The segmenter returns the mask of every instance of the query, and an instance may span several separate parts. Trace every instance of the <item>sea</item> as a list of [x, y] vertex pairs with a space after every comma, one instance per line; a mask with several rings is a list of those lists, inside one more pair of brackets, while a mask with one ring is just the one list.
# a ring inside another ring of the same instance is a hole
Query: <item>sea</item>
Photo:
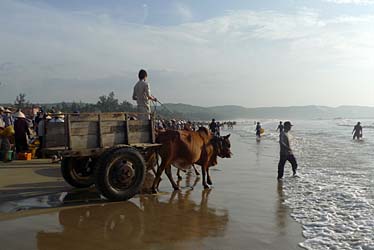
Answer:
[[[291, 144], [299, 166], [297, 178], [284, 178], [283, 190], [286, 196], [284, 203], [291, 211], [291, 217], [302, 225], [304, 241], [298, 245], [305, 249], [345, 249], [374, 250], [374, 119], [338, 119], [327, 120], [291, 120], [294, 125], [291, 132], [292, 138]], [[279, 133], [275, 131], [280, 120], [271, 119], [265, 120], [260, 120], [265, 133], [260, 142], [278, 146]], [[247, 143], [255, 141], [255, 120], [244, 120], [238, 122], [235, 130]], [[363, 127], [363, 139], [359, 141], [352, 140], [352, 130], [359, 120]], [[266, 154], [266, 150], [260, 153]]]

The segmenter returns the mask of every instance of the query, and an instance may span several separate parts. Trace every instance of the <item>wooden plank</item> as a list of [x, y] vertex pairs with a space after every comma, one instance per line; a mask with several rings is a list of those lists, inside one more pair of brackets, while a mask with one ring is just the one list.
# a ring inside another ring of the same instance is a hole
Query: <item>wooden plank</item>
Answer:
[[71, 135], [77, 136], [80, 135], [97, 135], [98, 131], [98, 122], [96, 121], [73, 121], [75, 122], [71, 122]]
[[66, 143], [67, 145], [66, 138], [67, 137], [58, 136], [60, 137], [47, 137], [46, 135], [45, 140], [45, 146], [46, 148], [55, 147], [65, 147]]
[[134, 125], [135, 127], [135, 125], [138, 126], [140, 125], [149, 126], [149, 121], [147, 120], [129, 120], [129, 125], [132, 126]]
[[98, 138], [97, 134], [93, 135], [80, 135], [76, 136], [76, 135], [71, 136], [71, 149], [77, 150], [76, 149], [94, 148], [98, 148], [100, 147]]
[[147, 125], [129, 125], [129, 134], [136, 132], [145, 132], [149, 133], [149, 127], [151, 126]]
[[66, 125], [65, 124], [66, 132], [66, 142], [65, 147], [66, 145], [68, 149], [71, 149], [72, 147], [71, 130], [71, 116], [69, 115], [68, 114], [65, 121]]
[[112, 147], [119, 144], [125, 144], [125, 139], [124, 132], [120, 133], [106, 134], [103, 135], [103, 146], [106, 147]]
[[129, 118], [128, 114], [126, 114], [125, 119], [125, 123], [124, 127], [125, 131], [124, 138], [124, 142], [125, 144], [129, 144]]
[[79, 114], [73, 114], [69, 115], [72, 122], [75, 121], [97, 121], [97, 113], [81, 113]]
[[151, 119], [150, 122], [150, 126], [149, 130], [150, 128], [151, 138], [151, 143], [155, 143], [156, 139], [155, 134], [155, 129], [154, 131], [155, 126], [154, 119]]
[[52, 123], [46, 122], [46, 135], [64, 135], [65, 133], [65, 124], [63, 123]]
[[102, 121], [124, 121], [125, 119], [125, 113], [121, 112], [122, 113], [101, 113], [101, 117]]
[[102, 148], [103, 146], [102, 130], [101, 125], [101, 116], [102, 115], [98, 114], [98, 135], [99, 147]]
[[65, 124], [63, 123], [48, 123], [47, 121], [46, 126], [46, 134], [44, 138], [45, 139], [44, 143], [45, 147], [63, 147], [67, 143], [66, 141]]
[[[71, 114], [71, 121], [98, 121], [98, 115], [99, 113], [83, 113], [79, 114]], [[121, 112], [116, 112], [114, 113], [100, 113], [101, 116], [102, 121], [106, 121], [107, 120], [111, 121], [120, 120], [125, 120], [125, 113]]]
[[125, 121], [102, 121], [101, 125], [102, 129], [102, 134], [115, 133], [125, 133], [125, 129], [124, 124], [125, 126]]
[[130, 132], [129, 135], [129, 144], [138, 143], [151, 143], [151, 137], [149, 131], [145, 132]]

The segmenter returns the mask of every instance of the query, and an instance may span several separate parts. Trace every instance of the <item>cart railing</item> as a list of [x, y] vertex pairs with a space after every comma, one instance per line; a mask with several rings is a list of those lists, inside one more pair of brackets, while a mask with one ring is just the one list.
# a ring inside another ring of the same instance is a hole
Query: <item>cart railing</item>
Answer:
[[44, 138], [44, 142], [45, 148], [51, 148], [62, 147], [68, 150], [74, 150], [112, 147], [119, 144], [124, 144], [128, 145], [146, 143], [155, 143], [154, 122], [152, 114], [150, 120], [134, 120], [131, 118], [140, 113], [131, 113], [117, 112], [115, 113], [99, 113], [65, 114], [65, 119], [63, 123], [55, 123], [47, 122], [45, 127], [46, 131]]

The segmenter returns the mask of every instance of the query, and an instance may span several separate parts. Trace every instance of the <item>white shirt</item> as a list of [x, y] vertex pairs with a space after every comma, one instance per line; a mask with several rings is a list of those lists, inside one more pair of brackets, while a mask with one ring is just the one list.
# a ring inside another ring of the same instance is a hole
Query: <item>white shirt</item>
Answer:
[[149, 98], [151, 95], [149, 84], [143, 80], [139, 80], [134, 87], [133, 95], [132, 99], [137, 101], [137, 105], [140, 106], [147, 106], [147, 108], [150, 104], [149, 103]]

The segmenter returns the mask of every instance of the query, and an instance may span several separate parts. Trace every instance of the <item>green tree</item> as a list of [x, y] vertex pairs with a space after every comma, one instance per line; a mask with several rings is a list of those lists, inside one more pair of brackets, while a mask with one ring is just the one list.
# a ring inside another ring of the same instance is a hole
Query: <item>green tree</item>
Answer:
[[125, 101], [122, 102], [120, 106], [120, 111], [125, 112], [135, 112], [135, 107], [129, 102], [125, 100]]
[[115, 112], [120, 110], [118, 99], [115, 98], [115, 95], [113, 91], [111, 92], [110, 92], [108, 96], [104, 95], [99, 97], [99, 101], [97, 103], [97, 108], [102, 112]]
[[16, 98], [15, 102], [14, 104], [17, 109], [22, 109], [27, 107], [31, 104], [27, 101], [26, 100], [26, 94], [24, 93], [20, 93]]

